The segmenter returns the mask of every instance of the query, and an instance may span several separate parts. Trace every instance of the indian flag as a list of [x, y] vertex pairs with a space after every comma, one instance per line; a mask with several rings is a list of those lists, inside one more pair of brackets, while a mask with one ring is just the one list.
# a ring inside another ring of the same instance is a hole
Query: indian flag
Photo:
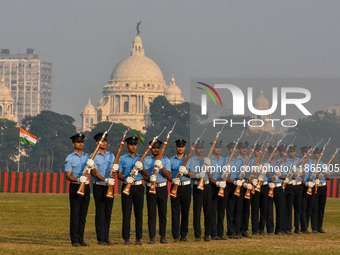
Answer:
[[22, 128], [20, 128], [20, 141], [26, 143], [31, 144], [32, 146], [36, 146], [35, 145], [37, 141], [37, 137], [28, 132]]

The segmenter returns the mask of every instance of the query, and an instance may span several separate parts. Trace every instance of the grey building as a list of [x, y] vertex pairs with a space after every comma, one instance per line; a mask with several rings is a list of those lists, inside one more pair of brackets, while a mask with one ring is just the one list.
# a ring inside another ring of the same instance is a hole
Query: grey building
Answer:
[[35, 116], [43, 110], [51, 110], [52, 100], [52, 63], [47, 61], [41, 60], [38, 58], [38, 54], [35, 53], [34, 49], [27, 49], [26, 54], [10, 54], [10, 49], [2, 49], [0, 53], [0, 79], [4, 79], [5, 84], [11, 91], [11, 95], [14, 100], [14, 111], [18, 118], [19, 123], [26, 115]]

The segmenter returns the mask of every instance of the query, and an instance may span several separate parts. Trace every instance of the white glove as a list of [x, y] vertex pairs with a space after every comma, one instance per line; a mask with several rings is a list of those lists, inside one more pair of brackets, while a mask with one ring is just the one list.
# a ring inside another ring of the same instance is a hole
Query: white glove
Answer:
[[268, 173], [266, 172], [270, 171], [270, 164], [269, 163], [265, 163], [262, 168], [262, 172], [264, 173]]
[[295, 186], [297, 182], [295, 181], [297, 180], [292, 180], [292, 185], [294, 185]]
[[220, 187], [220, 183], [222, 182], [217, 181], [216, 184], [217, 187]]
[[117, 164], [113, 164], [111, 169], [115, 172], [119, 170], [119, 165]]
[[297, 173], [298, 170], [296, 166], [294, 165], [291, 169], [292, 173]]
[[88, 159], [87, 161], [87, 165], [92, 169], [94, 169], [94, 161], [92, 159]]
[[130, 184], [133, 183], [134, 179], [134, 178], [130, 176], [131, 177], [127, 177], [126, 180], [126, 182]]
[[164, 168], [163, 167], [161, 160], [156, 160], [155, 162], [155, 166], [156, 166], [160, 169]]
[[78, 179], [80, 183], [85, 183], [87, 179], [85, 175], [84, 177], [83, 175]]
[[226, 181], [221, 181], [219, 185], [220, 185], [220, 188], [225, 188], [226, 186]]
[[172, 181], [173, 184], [175, 185], [179, 185], [180, 181], [180, 178], [174, 178]]
[[275, 188], [275, 184], [273, 183], [269, 183], [269, 188], [271, 189]]
[[196, 176], [198, 179], [203, 178], [205, 178], [206, 172], [201, 172], [197, 174], [196, 175]]
[[246, 188], [249, 190], [252, 189], [253, 186], [252, 185], [248, 183]]
[[208, 165], [209, 167], [211, 164], [211, 160], [209, 158], [205, 157], [204, 160], [204, 164]]
[[316, 179], [315, 184], [315, 185], [319, 185], [320, 184], [320, 180], [318, 179]]
[[247, 184], [249, 183], [243, 183], [243, 186], [246, 190], [247, 188]]
[[157, 176], [155, 175], [151, 175], [150, 177], [150, 181], [153, 182], [155, 182], [157, 178]]
[[185, 166], [180, 166], [179, 168], [179, 172], [184, 175], [188, 174], [188, 172]]
[[289, 178], [285, 178], [284, 183], [289, 183]]
[[233, 183], [237, 186], [242, 186], [243, 182], [242, 180], [237, 180], [237, 181]]
[[255, 186], [257, 186], [258, 182], [258, 180], [256, 179], [252, 179], [252, 184]]
[[312, 187], [311, 188], [315, 185], [314, 183], [310, 181], [309, 183], [308, 181], [308, 187]]
[[143, 165], [141, 161], [136, 161], [135, 166], [138, 170], [142, 170], [143, 169]]
[[111, 178], [110, 177], [108, 183], [110, 186], [114, 186], [115, 184], [115, 179]]
[[111, 178], [105, 178], [104, 182], [108, 184], [109, 183], [109, 179]]

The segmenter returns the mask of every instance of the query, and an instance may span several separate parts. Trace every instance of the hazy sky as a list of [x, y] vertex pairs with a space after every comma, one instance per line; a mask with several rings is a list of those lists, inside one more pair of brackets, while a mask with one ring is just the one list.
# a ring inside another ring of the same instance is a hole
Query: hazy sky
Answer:
[[[113, 69], [121, 60], [129, 55], [132, 41], [136, 34], [136, 21], [143, 20], [140, 29], [146, 55], [159, 64], [168, 85], [172, 74], [175, 74], [176, 83], [182, 90], [185, 99], [189, 100], [190, 78], [265, 78], [269, 77], [300, 78], [340, 77], [340, 28], [340, 1], [272, 1], [239, 0], [231, 1], [203, 1], [191, 0], [169, 1], [151, 0], [147, 1], [79, 0], [1, 0], [0, 17], [0, 48], [9, 48], [12, 53], [26, 52], [26, 48], [34, 48], [41, 59], [51, 61], [53, 65], [53, 88], [52, 111], [70, 115], [80, 122], [80, 114], [90, 97], [95, 107], [102, 96], [102, 89], [107, 83]], [[328, 98], [319, 103], [323, 106], [340, 103], [339, 94], [333, 88]], [[328, 88], [320, 86], [323, 91]]]

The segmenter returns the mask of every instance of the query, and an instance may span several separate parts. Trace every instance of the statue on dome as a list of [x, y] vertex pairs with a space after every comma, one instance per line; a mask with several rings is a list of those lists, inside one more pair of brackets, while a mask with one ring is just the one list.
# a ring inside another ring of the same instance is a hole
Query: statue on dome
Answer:
[[141, 34], [140, 33], [139, 26], [140, 26], [142, 22], [140, 21], [138, 22], [137, 23], [136, 29], [137, 31], [137, 35]]

